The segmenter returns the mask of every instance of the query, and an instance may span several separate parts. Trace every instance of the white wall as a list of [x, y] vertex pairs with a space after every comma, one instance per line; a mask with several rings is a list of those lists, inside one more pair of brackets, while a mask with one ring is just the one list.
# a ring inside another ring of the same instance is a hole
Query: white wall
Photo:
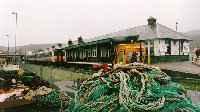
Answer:
[[[167, 52], [167, 47], [165, 43], [165, 40], [161, 40], [157, 39], [158, 40], [154, 40], [154, 56], [161, 56], [165, 55], [166, 50]], [[179, 55], [179, 46], [180, 41], [178, 40], [171, 40], [171, 55]], [[184, 41], [183, 46], [183, 50], [184, 51], [180, 52], [180, 55], [189, 55], [190, 51], [190, 42], [188, 41]]]
[[154, 40], [154, 56], [160, 56], [159, 44], [159, 40]]
[[190, 42], [188, 41], [184, 41], [183, 46], [183, 54], [185, 55], [189, 55], [190, 51]]
[[159, 40], [154, 40], [154, 56], [160, 56], [165, 55], [166, 49], [165, 40], [161, 40], [157, 39]]

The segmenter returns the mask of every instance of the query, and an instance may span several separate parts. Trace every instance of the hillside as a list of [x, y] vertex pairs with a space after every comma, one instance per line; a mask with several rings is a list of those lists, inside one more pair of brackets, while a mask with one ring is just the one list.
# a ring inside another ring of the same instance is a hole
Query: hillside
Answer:
[[[57, 45], [57, 43], [53, 44], [31, 44], [22, 46], [18, 46], [17, 48], [18, 52], [21, 52], [19, 53], [24, 54], [25, 51], [29, 51], [36, 50], [36, 51], [42, 49], [43, 50], [49, 48], [50, 48], [54, 45]], [[13, 51], [14, 51], [14, 50], [12, 47]]]
[[[32, 44], [21, 46], [17, 46], [17, 52], [24, 54], [25, 50], [26, 51], [36, 50], [49, 48], [53, 45], [57, 45], [57, 43], [52, 44], [54, 43], [50, 44]], [[0, 50], [8, 51], [7, 50], [7, 46], [0, 46]], [[14, 52], [14, 47], [10, 47], [10, 52]]]
[[193, 30], [195, 31], [190, 31], [185, 33], [186, 37], [187, 35], [192, 41], [193, 39], [192, 46], [194, 48], [200, 48], [200, 30]]
[[4, 46], [0, 46], [0, 50], [2, 50], [6, 51], [7, 49], [8, 48]]
[[31, 50], [44, 49], [49, 48], [53, 45], [57, 45], [55, 44], [28, 44], [30, 45], [18, 46], [18, 49], [25, 49], [26, 47], [26, 50]]

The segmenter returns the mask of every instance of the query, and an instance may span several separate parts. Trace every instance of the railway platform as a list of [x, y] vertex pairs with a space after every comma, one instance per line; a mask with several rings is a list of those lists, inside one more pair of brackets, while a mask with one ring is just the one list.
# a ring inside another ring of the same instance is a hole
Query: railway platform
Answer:
[[182, 62], [175, 62], [165, 63], [153, 64], [156, 66], [160, 67], [162, 70], [174, 72], [178, 72], [183, 74], [187, 74], [189, 75], [188, 77], [189, 79], [189, 76], [192, 76], [200, 78], [200, 66], [196, 65], [189, 61], [186, 61]]

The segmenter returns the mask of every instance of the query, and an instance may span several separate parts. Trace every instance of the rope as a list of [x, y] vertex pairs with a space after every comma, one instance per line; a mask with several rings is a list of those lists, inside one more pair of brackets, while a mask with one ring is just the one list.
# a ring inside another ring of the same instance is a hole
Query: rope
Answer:
[[178, 112], [176, 111], [185, 112], [200, 112], [200, 107], [192, 104], [191, 100], [187, 98], [185, 94], [185, 90], [179, 84], [172, 82], [170, 77], [166, 73], [162, 72], [159, 68], [154, 67], [143, 64], [133, 63], [134, 64], [123, 65], [119, 65], [115, 66], [111, 71], [105, 72], [102, 70], [96, 74], [92, 78], [87, 80], [83, 82], [76, 94], [74, 99], [70, 100], [69, 107], [66, 111], [73, 112]]

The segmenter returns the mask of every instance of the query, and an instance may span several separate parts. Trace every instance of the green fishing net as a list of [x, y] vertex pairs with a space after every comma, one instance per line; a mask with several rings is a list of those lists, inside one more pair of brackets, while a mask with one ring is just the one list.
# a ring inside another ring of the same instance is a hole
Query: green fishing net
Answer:
[[72, 112], [200, 112], [200, 108], [192, 103], [190, 99], [186, 96], [186, 92], [182, 86], [176, 83], [172, 82], [169, 76], [158, 68], [142, 64], [134, 63], [133, 64], [123, 65], [118, 66], [111, 70], [106, 72], [102, 70], [92, 78], [87, 80], [83, 82], [76, 94], [74, 99], [70, 101], [68, 109], [65, 111]]

